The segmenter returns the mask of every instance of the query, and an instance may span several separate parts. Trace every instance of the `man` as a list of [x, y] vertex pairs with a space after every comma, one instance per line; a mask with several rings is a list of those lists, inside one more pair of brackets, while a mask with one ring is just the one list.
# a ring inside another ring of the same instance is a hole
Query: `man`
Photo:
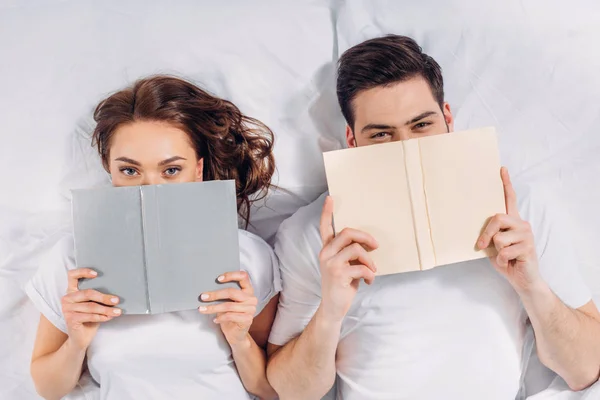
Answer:
[[[539, 208], [531, 198], [522, 201], [518, 211], [516, 196], [507, 171], [501, 170], [508, 213], [493, 216], [477, 243], [482, 249], [492, 244], [499, 252], [497, 257], [454, 264], [426, 271], [375, 277], [375, 268], [368, 251], [377, 247], [377, 239], [357, 230], [347, 229], [335, 236], [331, 225], [333, 205], [331, 199], [322, 197], [314, 203], [301, 209], [281, 226], [276, 239], [276, 251], [280, 259], [283, 287], [278, 312], [269, 341], [268, 379], [282, 399], [318, 399], [327, 393], [337, 379], [337, 395], [344, 399], [507, 399], [516, 397], [520, 385], [523, 340], [527, 317], [533, 326], [540, 360], [565, 379], [573, 390], [583, 389], [597, 380], [600, 369], [600, 315], [577, 271], [576, 255], [569, 246], [570, 237], [554, 225], [546, 209]], [[450, 107], [444, 100], [442, 75], [439, 65], [410, 38], [391, 35], [363, 42], [345, 52], [339, 62], [337, 93], [342, 112], [347, 122], [346, 137], [349, 148], [446, 133], [453, 130], [453, 118]], [[530, 225], [521, 215], [537, 226], [535, 242]]]

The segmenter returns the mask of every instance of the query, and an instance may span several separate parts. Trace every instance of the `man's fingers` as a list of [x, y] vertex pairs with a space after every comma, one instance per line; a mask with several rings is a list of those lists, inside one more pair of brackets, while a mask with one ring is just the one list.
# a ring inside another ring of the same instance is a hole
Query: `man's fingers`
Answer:
[[105, 315], [111, 317], [118, 316], [122, 314], [122, 310], [118, 308], [104, 306], [97, 303], [91, 302], [86, 302], [82, 303], [67, 303], [64, 305], [63, 312], [73, 312], [87, 314], [100, 314]]
[[323, 246], [324, 247], [328, 245], [333, 239], [335, 235], [333, 225], [333, 199], [329, 196], [327, 196], [324, 203], [320, 220], [320, 234]]
[[495, 247], [498, 252], [504, 248], [521, 242], [526, 239], [526, 233], [521, 231], [515, 230], [510, 230], [508, 231], [500, 232], [494, 235], [492, 240]]
[[253, 294], [253, 289], [248, 273], [242, 270], [238, 271], [227, 272], [217, 278], [218, 281], [222, 283], [229, 282], [238, 282], [242, 290], [250, 294]]
[[507, 167], [501, 167], [501, 176], [504, 188], [505, 199], [506, 207], [506, 211], [508, 215], [515, 216], [519, 216], [517, 198], [516, 193], [513, 187]]
[[499, 251], [496, 257], [496, 262], [499, 266], [503, 268], [507, 268], [510, 261], [515, 260], [519, 260], [524, 261], [527, 254], [528, 248], [527, 244], [521, 243], [507, 247], [506, 247]]
[[372, 259], [368, 253], [359, 243], [354, 243], [349, 246], [345, 247], [341, 252], [330, 261], [335, 265], [345, 265], [350, 264], [353, 260], [365, 266], [375, 273], [377, 269]]
[[490, 244], [493, 238], [496, 234], [502, 230], [517, 229], [522, 221], [516, 217], [505, 214], [496, 214], [488, 223], [482, 234], [480, 236], [477, 244], [480, 249], [487, 248]]
[[77, 303], [93, 301], [93, 302], [100, 303], [106, 305], [111, 306], [115, 305], [119, 303], [119, 298], [115, 296], [111, 295], [104, 294], [92, 289], [86, 289], [84, 290], [79, 290], [68, 294], [63, 297], [63, 300], [70, 303]]
[[356, 264], [358, 265], [352, 265], [345, 267], [347, 268], [348, 276], [353, 279], [363, 279], [368, 285], [372, 284], [375, 278], [375, 273], [371, 269], [364, 265]]
[[244, 292], [240, 289], [234, 288], [227, 288], [219, 290], [210, 292], [202, 293], [200, 297], [202, 301], [207, 302], [219, 300], [231, 300], [237, 302], [248, 302], [253, 300], [251, 299], [256, 299], [254, 296]]
[[256, 305], [241, 303], [230, 302], [220, 303], [222, 304], [203, 306], [199, 307], [199, 312], [203, 314], [212, 314], [232, 312], [239, 313], [245, 313], [253, 316], [256, 311]]
[[78, 269], [68, 270], [68, 282], [67, 293], [71, 293], [78, 290], [78, 283], [79, 279], [86, 278], [91, 279], [97, 277], [97, 272], [89, 268], [76, 268]]
[[330, 245], [322, 249], [322, 256], [326, 259], [333, 257], [347, 247], [355, 243], [370, 250], [375, 250], [378, 246], [377, 241], [369, 234], [365, 232], [350, 228], [345, 228], [331, 241]]

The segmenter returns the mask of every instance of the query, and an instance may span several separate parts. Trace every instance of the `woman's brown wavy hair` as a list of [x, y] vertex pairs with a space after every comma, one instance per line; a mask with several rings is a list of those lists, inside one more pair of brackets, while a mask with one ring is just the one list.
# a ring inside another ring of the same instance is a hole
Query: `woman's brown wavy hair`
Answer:
[[118, 127], [136, 121], [157, 121], [169, 123], [185, 131], [189, 136], [199, 158], [204, 158], [203, 180], [221, 180], [234, 179], [236, 183], [236, 193], [238, 201], [238, 213], [248, 226], [251, 204], [266, 196], [274, 170], [273, 141], [273, 133], [268, 127], [256, 119], [243, 115], [237, 107], [229, 101], [215, 97], [191, 83], [175, 77], [159, 75], [139, 80], [129, 87], [113, 94], [99, 103], [94, 113], [94, 118], [97, 124], [92, 137], [92, 145], [96, 146], [104, 166], [108, 170], [111, 139]]

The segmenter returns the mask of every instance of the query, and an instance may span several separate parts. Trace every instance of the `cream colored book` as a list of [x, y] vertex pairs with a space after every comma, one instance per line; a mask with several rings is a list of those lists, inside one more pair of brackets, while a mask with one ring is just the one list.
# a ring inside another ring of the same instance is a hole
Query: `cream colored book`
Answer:
[[493, 247], [483, 250], [477, 249], [476, 243], [486, 224], [496, 213], [506, 213], [504, 194], [500, 173], [500, 162], [495, 129], [490, 127], [382, 144], [340, 150], [323, 153], [329, 190], [334, 202], [334, 225], [336, 234], [348, 227], [364, 231], [372, 235], [379, 242], [379, 248], [371, 253], [380, 275], [431, 269], [435, 267], [495, 255]]

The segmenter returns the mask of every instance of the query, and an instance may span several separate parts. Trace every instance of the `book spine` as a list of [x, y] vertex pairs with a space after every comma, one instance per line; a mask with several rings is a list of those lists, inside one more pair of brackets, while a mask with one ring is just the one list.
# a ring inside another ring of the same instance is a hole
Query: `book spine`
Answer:
[[420, 141], [417, 139], [403, 141], [404, 159], [413, 218], [413, 223], [420, 263], [420, 269], [425, 270], [435, 267], [437, 263], [434, 246], [431, 235], [427, 197], [424, 182], [424, 177], [421, 159]]
[[143, 260], [143, 265], [144, 279], [146, 298], [146, 314], [151, 314], [152, 312], [151, 304], [150, 299], [150, 287], [148, 277], [148, 250], [150, 246], [148, 242], [148, 232], [151, 232], [148, 228], [148, 211], [146, 208], [146, 204], [149, 196], [145, 196], [145, 191], [143, 186], [139, 186], [140, 199], [140, 203], [142, 226]]

